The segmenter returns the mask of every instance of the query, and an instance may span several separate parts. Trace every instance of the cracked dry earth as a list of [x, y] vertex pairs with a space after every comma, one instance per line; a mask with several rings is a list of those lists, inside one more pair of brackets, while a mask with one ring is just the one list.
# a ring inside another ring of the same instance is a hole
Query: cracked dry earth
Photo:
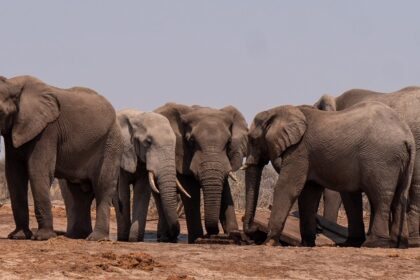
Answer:
[[[322, 247], [312, 248], [251, 246], [217, 245], [160, 244], [152, 242], [138, 243], [106, 242], [89, 242], [82, 240], [71, 240], [62, 236], [46, 241], [18, 241], [4, 239], [14, 227], [10, 204], [5, 204], [0, 210], [0, 278], [5, 279], [167, 279], [175, 280], [180, 279], [420, 279], [420, 249], [399, 250], [395, 249], [369, 249]], [[55, 202], [54, 211], [54, 222], [56, 230], [65, 230], [66, 220], [64, 206]], [[147, 228], [151, 231], [156, 230], [156, 221], [150, 221]], [[116, 227], [115, 219], [112, 221], [112, 234], [115, 238]], [[36, 227], [35, 218], [31, 212], [31, 226]], [[183, 226], [181, 231], [186, 234], [185, 221], [181, 220]]]

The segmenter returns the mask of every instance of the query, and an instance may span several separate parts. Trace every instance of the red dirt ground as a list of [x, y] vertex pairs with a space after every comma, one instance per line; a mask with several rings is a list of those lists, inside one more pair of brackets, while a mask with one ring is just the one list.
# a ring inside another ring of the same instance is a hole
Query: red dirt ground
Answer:
[[[33, 241], [17, 241], [4, 239], [14, 226], [10, 204], [5, 204], [0, 209], [0, 247], [2, 251], [0, 255], [0, 278], [5, 279], [171, 279], [420, 279], [420, 249], [368, 249], [325, 247], [309, 248], [221, 245], [158, 244], [151, 242], [140, 243], [104, 242], [89, 242], [82, 240], [73, 240], [60, 236], [45, 242]], [[54, 229], [64, 231], [66, 223], [65, 211], [62, 204], [56, 202], [54, 208]], [[148, 230], [156, 230], [156, 221], [149, 221]], [[112, 223], [112, 236], [115, 237], [116, 228], [115, 219]], [[31, 227], [36, 227], [35, 218], [31, 212]], [[186, 234], [185, 221], [181, 220], [183, 226], [181, 231]]]

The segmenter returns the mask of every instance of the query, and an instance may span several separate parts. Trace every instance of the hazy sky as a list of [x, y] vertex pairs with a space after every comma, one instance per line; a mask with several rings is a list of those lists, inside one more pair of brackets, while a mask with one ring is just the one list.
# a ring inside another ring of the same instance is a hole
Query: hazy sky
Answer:
[[0, 74], [8, 77], [23, 74], [33, 75], [53, 85], [64, 87], [78, 85], [91, 87], [107, 97], [117, 109], [132, 107], [146, 111], [151, 110], [169, 101], [218, 107], [232, 104], [239, 108], [249, 121], [259, 111], [282, 104], [312, 104], [324, 93], [337, 94], [354, 87], [391, 91], [410, 85], [420, 84], [420, 1], [182, 1], [55, 1], [3, 1], [0, 6]]

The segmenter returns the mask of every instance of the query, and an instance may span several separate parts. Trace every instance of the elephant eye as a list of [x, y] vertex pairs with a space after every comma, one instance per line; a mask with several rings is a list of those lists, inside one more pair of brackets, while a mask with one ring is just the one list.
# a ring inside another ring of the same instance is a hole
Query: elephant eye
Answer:
[[144, 145], [147, 147], [151, 145], [153, 141], [151, 137], [147, 137], [144, 141]]

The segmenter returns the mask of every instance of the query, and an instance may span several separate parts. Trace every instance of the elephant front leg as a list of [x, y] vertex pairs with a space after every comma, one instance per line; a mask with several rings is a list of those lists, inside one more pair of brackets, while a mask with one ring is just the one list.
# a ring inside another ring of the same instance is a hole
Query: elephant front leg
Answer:
[[130, 232], [131, 220], [131, 213], [130, 190], [130, 185], [128, 175], [128, 173], [121, 169], [118, 182], [118, 201], [114, 207], [116, 211], [117, 219], [117, 241], [128, 241]]
[[220, 219], [222, 227], [225, 233], [229, 234], [230, 233], [234, 231], [238, 231], [238, 225], [235, 212], [233, 199], [232, 196], [230, 186], [228, 181], [226, 180], [223, 187], [221, 204]]
[[273, 198], [273, 203], [268, 228], [268, 234], [265, 243], [267, 245], [273, 246], [278, 245], [281, 233], [282, 233], [286, 220], [293, 205], [305, 185], [308, 165], [306, 161], [301, 159], [295, 159], [293, 164], [287, 164], [281, 168], [281, 171], [275, 187]]
[[311, 247], [315, 246], [316, 232], [317, 227], [316, 216], [317, 211], [319, 206], [319, 202], [324, 188], [314, 182], [307, 182], [298, 199], [299, 213], [299, 217], [301, 237], [301, 243], [303, 246], [307, 246]]
[[27, 171], [24, 163], [16, 160], [9, 160], [10, 156], [6, 157], [6, 178], [12, 206], [13, 215], [16, 227], [12, 232], [8, 234], [8, 239], [29, 239], [32, 237], [32, 233], [29, 228], [29, 220], [28, 197], [28, 180]]
[[194, 243], [197, 238], [203, 237], [204, 234], [201, 220], [200, 201], [201, 198], [200, 187], [199, 183], [194, 179], [188, 176], [180, 175], [179, 180], [186, 190], [191, 196], [191, 199], [182, 194], [181, 198], [184, 205], [184, 210], [186, 218], [188, 233], [188, 243]]
[[145, 231], [148, 211], [151, 193], [151, 189], [148, 182], [144, 179], [148, 176], [144, 174], [135, 184], [133, 190], [133, 214], [129, 237], [129, 241], [132, 242], [144, 241]]
[[[420, 247], [420, 156], [416, 156], [415, 163], [412, 180], [409, 192], [409, 197], [407, 213], [407, 217], [409, 236], [409, 247]], [[420, 150], [416, 150], [416, 155], [420, 154]]]
[[49, 134], [48, 132], [43, 139], [39, 140], [34, 147], [28, 160], [28, 170], [32, 193], [34, 201], [35, 210], [35, 214], [38, 224], [38, 230], [31, 238], [35, 240], [47, 240], [57, 236], [53, 229], [53, 224], [52, 207], [50, 197], [50, 188], [54, 178], [55, 165], [56, 159], [56, 146], [54, 143], [53, 139], [48, 138]]
[[337, 222], [338, 213], [342, 202], [341, 197], [339, 192], [334, 191], [327, 189], [325, 189], [323, 193], [324, 204], [324, 208], [323, 217], [328, 220], [335, 223]]

